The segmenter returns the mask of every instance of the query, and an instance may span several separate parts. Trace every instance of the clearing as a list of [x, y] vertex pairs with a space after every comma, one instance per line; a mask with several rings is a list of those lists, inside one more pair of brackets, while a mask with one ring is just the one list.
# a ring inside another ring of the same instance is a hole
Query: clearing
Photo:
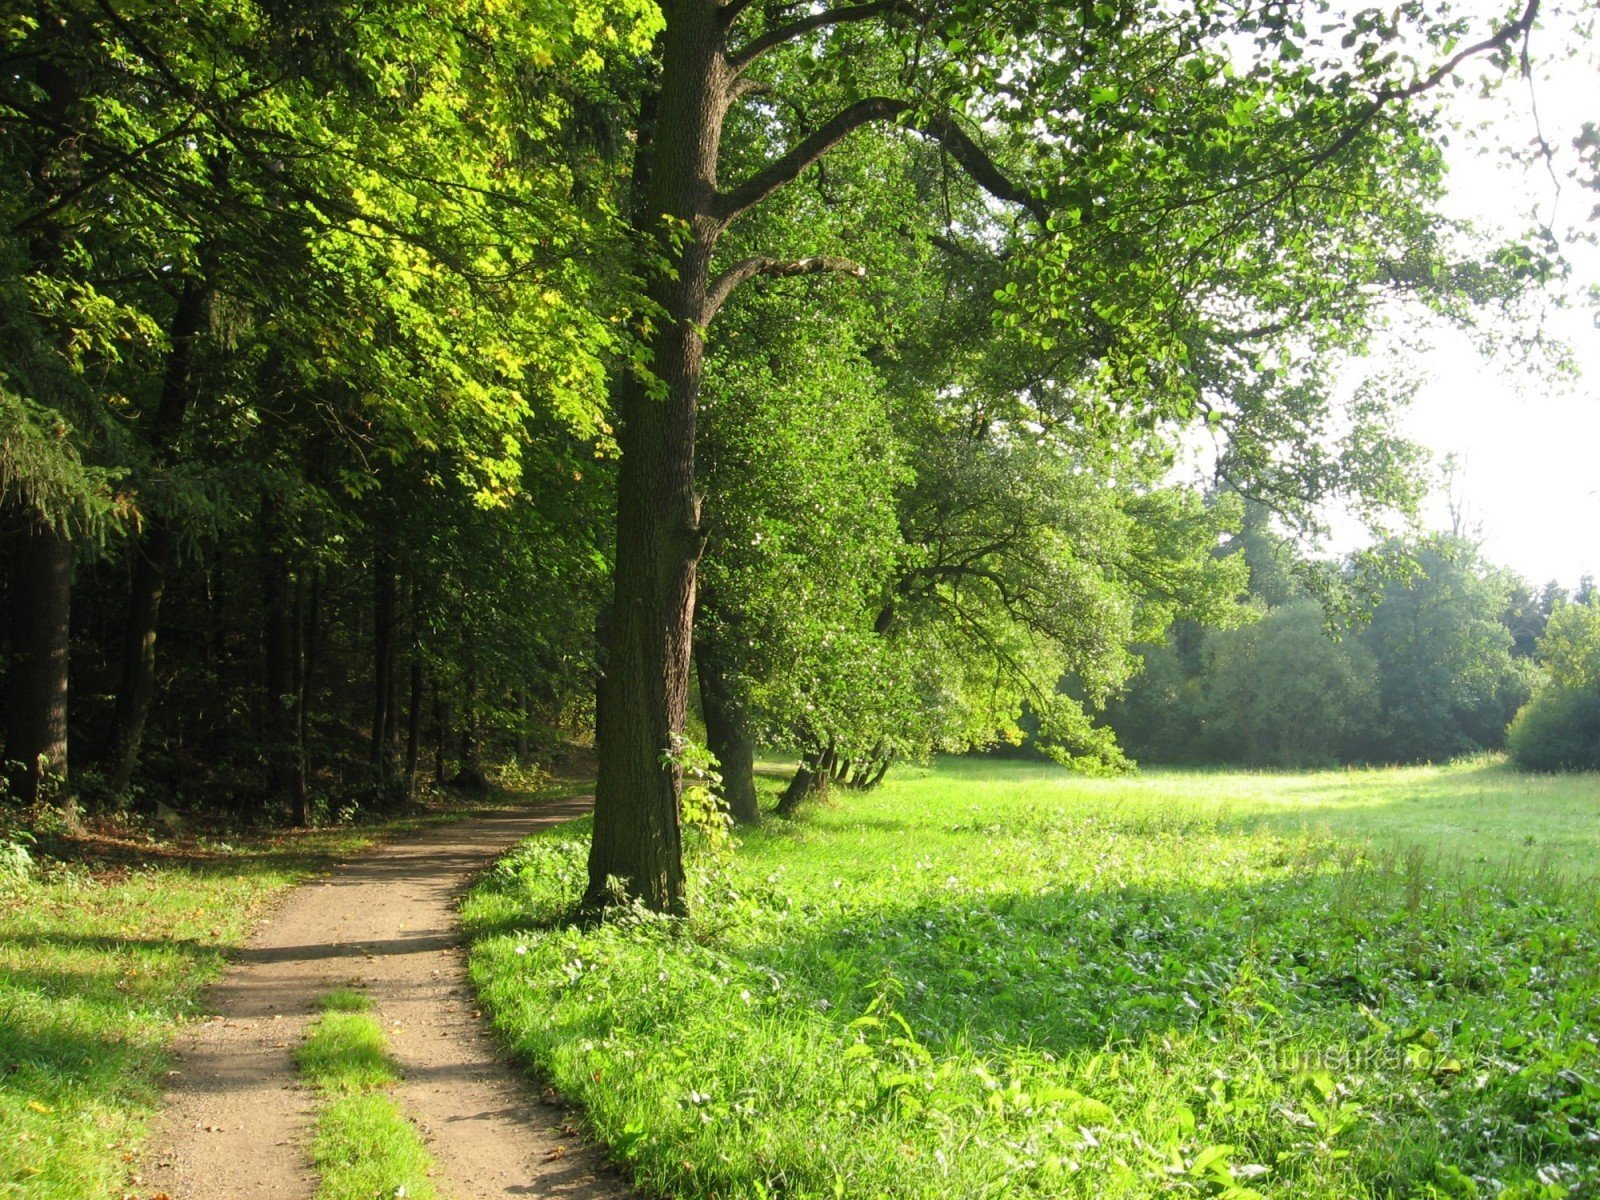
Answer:
[[1497, 765], [1295, 775], [1159, 772], [1128, 780], [1088, 781], [1046, 766], [964, 759], [896, 773], [874, 794], [842, 793], [794, 823], [770, 822], [728, 859], [698, 856], [694, 920], [682, 925], [641, 916], [585, 931], [550, 924], [583, 886], [582, 826], [536, 836], [478, 884], [467, 903], [475, 979], [505, 1034], [585, 1107], [597, 1132], [633, 1165], [643, 1189], [674, 1197], [1147, 1197], [1158, 1194], [1310, 1200], [1491, 1196], [1545, 1200], [1600, 1191], [1600, 922], [1600, 778], [1528, 779]]

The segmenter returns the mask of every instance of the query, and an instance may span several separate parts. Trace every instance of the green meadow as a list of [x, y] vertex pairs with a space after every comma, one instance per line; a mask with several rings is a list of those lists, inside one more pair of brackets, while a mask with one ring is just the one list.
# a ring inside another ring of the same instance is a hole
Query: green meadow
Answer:
[[575, 824], [525, 843], [478, 886], [466, 903], [476, 978], [500, 1028], [588, 1117], [647, 1192], [676, 1197], [1316, 1197], [1581, 1197], [1600, 1189], [1600, 779], [1523, 777], [1492, 761], [1438, 768], [1298, 774], [1149, 772], [1124, 780], [1085, 780], [1051, 767], [986, 760], [948, 760], [896, 772], [874, 793], [838, 792], [794, 822], [769, 821], [730, 854], [697, 853], [693, 919], [671, 922], [640, 911], [592, 928], [562, 922], [582, 887], [587, 831]]

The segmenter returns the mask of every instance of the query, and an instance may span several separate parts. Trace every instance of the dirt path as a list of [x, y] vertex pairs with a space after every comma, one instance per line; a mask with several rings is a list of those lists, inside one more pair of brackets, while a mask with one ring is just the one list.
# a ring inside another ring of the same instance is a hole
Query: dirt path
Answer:
[[312, 1096], [300, 1083], [292, 1056], [321, 997], [337, 986], [358, 982], [366, 987], [406, 1080], [396, 1095], [426, 1139], [438, 1165], [436, 1180], [445, 1200], [545, 1195], [576, 1200], [617, 1200], [630, 1194], [594, 1151], [561, 1134], [562, 1111], [542, 1104], [531, 1080], [508, 1062], [475, 1008], [457, 928], [456, 902], [467, 880], [518, 839], [539, 828], [585, 813], [587, 796], [449, 826], [392, 844], [292, 893], [207, 997], [216, 1017], [194, 1028], [178, 1044], [164, 1112], [145, 1154], [139, 1195], [184, 1200], [310, 1200], [317, 1184], [303, 1150], [309, 1140]]

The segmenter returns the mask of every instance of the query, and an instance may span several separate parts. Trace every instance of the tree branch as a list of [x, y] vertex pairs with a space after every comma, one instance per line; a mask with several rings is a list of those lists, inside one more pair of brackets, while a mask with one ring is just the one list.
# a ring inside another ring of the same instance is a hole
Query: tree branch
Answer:
[[866, 275], [865, 268], [844, 257], [821, 255], [798, 260], [781, 260], [760, 256], [744, 259], [720, 274], [708, 287], [704, 318], [704, 324], [709, 324], [732, 293], [739, 285], [757, 276], [786, 277], [830, 273], [848, 274], [859, 278]]
[[[886, 97], [868, 97], [850, 105], [731, 191], [719, 192], [712, 202], [712, 214], [725, 224], [761, 202], [819, 160], [857, 129], [871, 123], [891, 120], [913, 109], [910, 101]], [[917, 130], [941, 144], [969, 177], [997, 199], [1021, 206], [1043, 224], [1050, 215], [1048, 206], [1037, 196], [1012, 182], [951, 115], [939, 112]]]
[[783, 154], [730, 191], [720, 192], [712, 200], [712, 213], [723, 222], [729, 221], [758, 204], [821, 158], [856, 129], [874, 122], [891, 120], [910, 108], [909, 102], [886, 97], [870, 97], [858, 101], [841, 111]]
[[890, 14], [898, 14], [913, 19], [922, 18], [926, 15], [905, 0], [871, 0], [867, 3], [827, 10], [807, 16], [759, 35], [731, 56], [729, 64], [734, 77], [744, 71], [749, 65], [774, 48], [800, 38], [813, 31], [840, 25], [859, 22]]
[[962, 129], [953, 117], [946, 113], [934, 114], [922, 131], [939, 142], [974, 181], [996, 198], [1015, 204], [1027, 210], [1043, 225], [1051, 214], [1048, 206], [1036, 195], [1012, 183], [1000, 170], [989, 155]]

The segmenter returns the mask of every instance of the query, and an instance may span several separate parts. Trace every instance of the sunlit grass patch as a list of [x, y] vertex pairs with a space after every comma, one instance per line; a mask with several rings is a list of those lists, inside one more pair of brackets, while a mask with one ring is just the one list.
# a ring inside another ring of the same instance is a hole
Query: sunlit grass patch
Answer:
[[[500, 1025], [588, 1114], [644, 1186], [674, 1196], [1206, 1196], [1312, 1198], [1587, 1195], [1600, 1184], [1600, 903], [1592, 881], [1524, 859], [1481, 869], [1465, 836], [1439, 848], [1384, 828], [1382, 802], [1336, 836], [1281, 813], [1268, 777], [1197, 773], [1189, 802], [1176, 775], [1099, 785], [1041, 768], [960, 763], [903, 773], [886, 786], [749, 835], [731, 868], [696, 872], [696, 918], [683, 924], [637, 917], [590, 930], [553, 924], [582, 889], [585, 841], [570, 828], [528, 842], [469, 897], [475, 976]], [[1565, 828], [1587, 838], [1581, 806]]]
[[320, 1177], [317, 1200], [371, 1200], [375, 1197], [407, 1197], [413, 1200], [428, 1200], [437, 1194], [429, 1177], [433, 1162], [418, 1132], [386, 1091], [402, 1078], [389, 1055], [381, 1026], [369, 1013], [365, 995], [343, 988], [323, 1000], [323, 1011], [295, 1058], [321, 1098], [310, 1155]]

